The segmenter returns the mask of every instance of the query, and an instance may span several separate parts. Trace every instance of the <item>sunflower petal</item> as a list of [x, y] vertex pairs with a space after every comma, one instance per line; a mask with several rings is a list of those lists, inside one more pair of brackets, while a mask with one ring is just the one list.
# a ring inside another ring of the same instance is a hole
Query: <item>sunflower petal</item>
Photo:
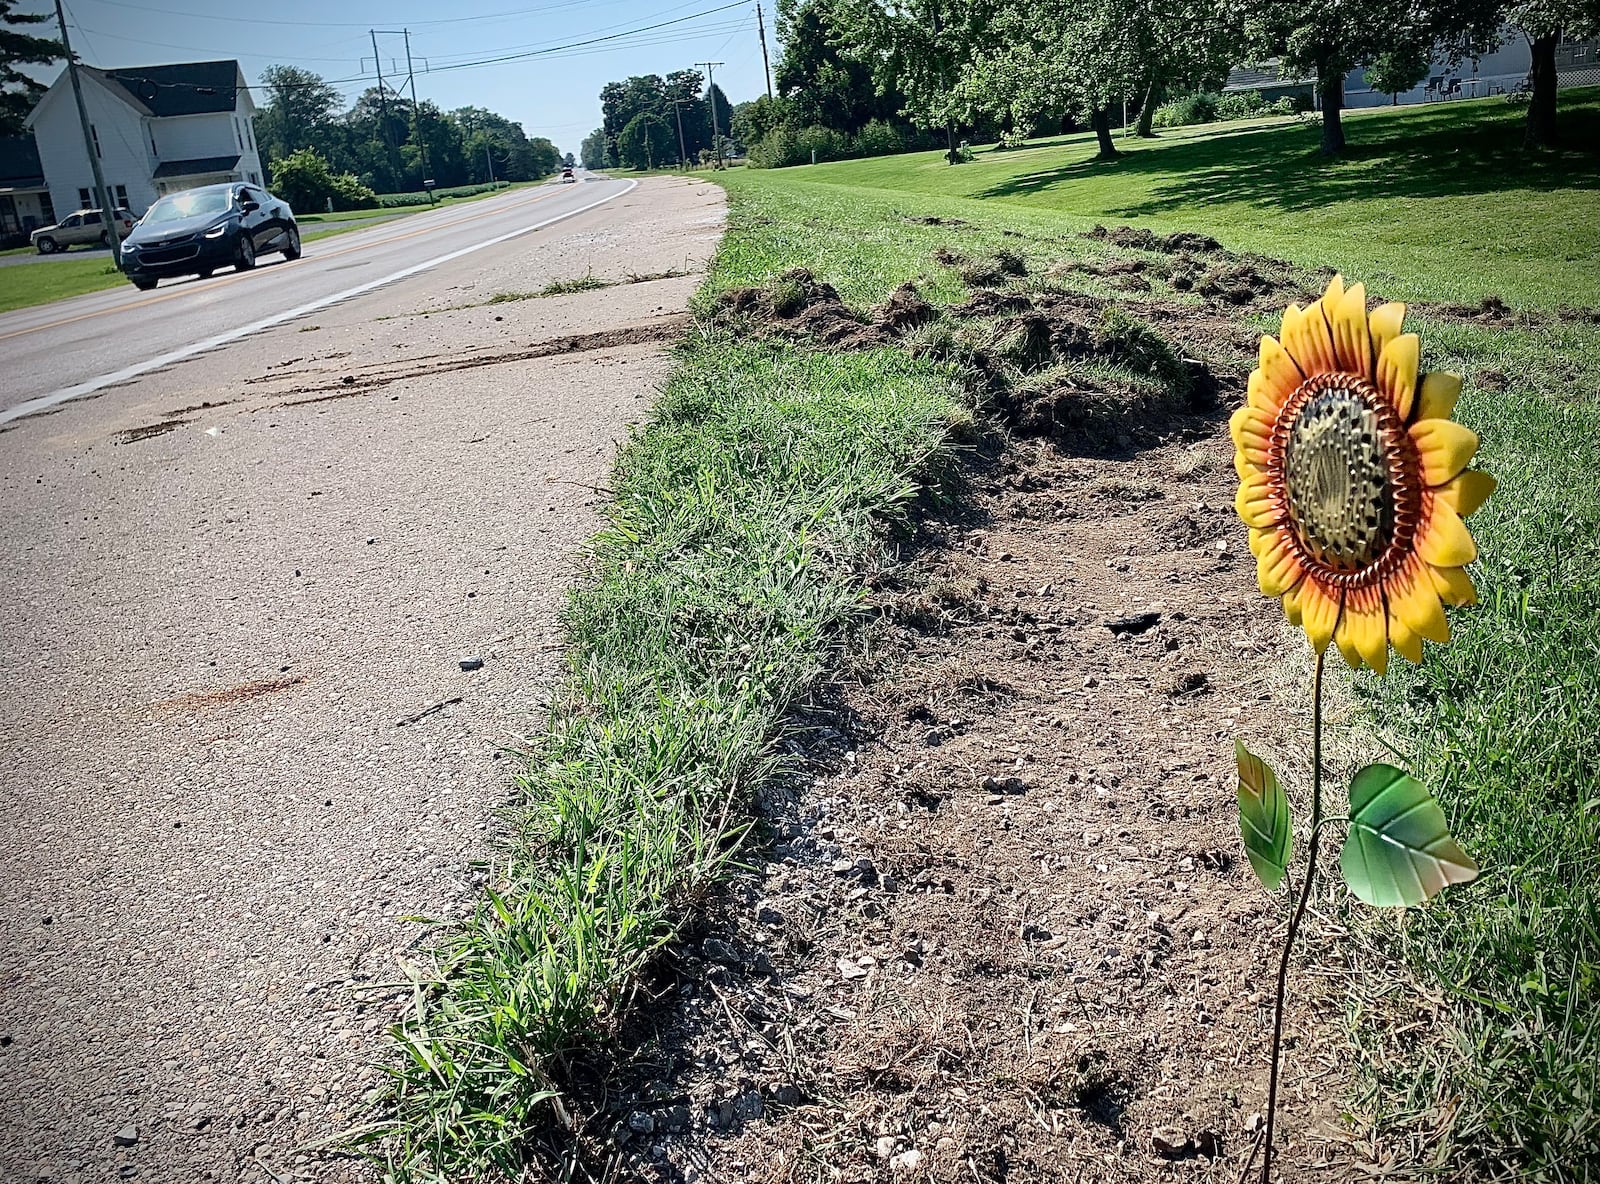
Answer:
[[1475, 560], [1477, 553], [1475, 543], [1459, 515], [1439, 498], [1428, 498], [1424, 519], [1418, 531], [1415, 544], [1417, 553], [1424, 561], [1436, 567], [1447, 568], [1460, 567]]
[[1441, 644], [1449, 641], [1449, 629], [1437, 591], [1416, 562], [1412, 562], [1387, 583], [1386, 590], [1391, 618], [1402, 622], [1407, 629], [1419, 637]]
[[[1394, 337], [1381, 347], [1377, 362], [1376, 381], [1378, 388], [1389, 400], [1403, 420], [1409, 417], [1414, 402], [1420, 359], [1420, 338], [1415, 334], [1403, 334]], [[1373, 345], [1378, 348], [1376, 337]]]
[[1271, 482], [1264, 473], [1254, 472], [1242, 479], [1236, 497], [1236, 511], [1248, 527], [1264, 529], [1278, 525], [1286, 516], [1282, 498], [1274, 492]]
[[1372, 350], [1365, 307], [1365, 288], [1358, 282], [1345, 291], [1335, 304], [1329, 305], [1325, 302], [1332, 333], [1339, 369], [1344, 372], [1368, 378], [1372, 377]]
[[1477, 510], [1497, 488], [1497, 480], [1487, 473], [1479, 470], [1465, 470], [1435, 491], [1435, 496], [1453, 509], [1464, 518]]
[[1345, 291], [1341, 274], [1335, 274], [1330, 280], [1321, 299], [1325, 309], [1331, 312], [1343, 297]]
[[1357, 669], [1364, 663], [1381, 675], [1386, 669], [1388, 644], [1385, 614], [1382, 603], [1374, 590], [1369, 588], [1348, 592], [1335, 635], [1336, 644], [1352, 669]]
[[1388, 618], [1388, 629], [1389, 643], [1395, 650], [1414, 664], [1420, 664], [1422, 660], [1422, 639], [1394, 614], [1391, 607]]
[[1230, 434], [1237, 450], [1251, 464], [1259, 468], [1266, 468], [1273, 422], [1263, 413], [1247, 405], [1235, 411], [1229, 421]]
[[1242, 480], [1250, 474], [1261, 471], [1258, 467], [1250, 462], [1242, 453], [1235, 451], [1233, 455], [1234, 468], [1238, 477]]
[[1303, 590], [1309, 585], [1309, 581], [1302, 581], [1296, 588], [1292, 589], [1281, 598], [1286, 617], [1290, 625], [1297, 627], [1302, 625], [1303, 617], [1301, 598]]
[[1372, 311], [1368, 316], [1369, 328], [1374, 354], [1380, 357], [1388, 343], [1400, 335], [1406, 311], [1406, 304], [1391, 301], [1382, 305]]
[[1303, 619], [1303, 626], [1314, 649], [1319, 654], [1325, 651], [1334, 635], [1341, 609], [1341, 594], [1335, 589], [1326, 588], [1312, 579], [1306, 579], [1296, 591], [1296, 603]]
[[1297, 305], [1290, 305], [1284, 314], [1281, 333], [1281, 342], [1304, 376], [1309, 378], [1335, 369], [1334, 353], [1326, 322], [1319, 303], [1314, 303], [1302, 312]]
[[1291, 397], [1302, 382], [1304, 377], [1294, 360], [1279, 342], [1269, 335], [1262, 335], [1258, 353], [1258, 369], [1262, 376], [1262, 383], [1268, 396], [1279, 400], [1280, 406]]
[[1270, 597], [1280, 597], [1294, 587], [1305, 577], [1305, 570], [1290, 543], [1285, 529], [1266, 531], [1261, 541], [1257, 564], [1258, 585], [1263, 594]]
[[1424, 375], [1420, 384], [1418, 397], [1414, 411], [1418, 420], [1451, 418], [1460, 395], [1462, 382], [1460, 376], [1446, 372], [1437, 372]]
[[1462, 567], [1438, 568], [1429, 566], [1426, 570], [1431, 582], [1444, 603], [1454, 606], [1467, 606], [1477, 603], [1477, 595], [1470, 578]]
[[1248, 532], [1248, 546], [1252, 555], [1259, 559], [1268, 537], [1273, 532], [1266, 529], [1250, 528]]
[[1258, 410], [1275, 419], [1282, 407], [1287, 396], [1281, 394], [1268, 386], [1261, 370], [1251, 370], [1247, 385], [1247, 405]]
[[1452, 420], [1444, 419], [1426, 419], [1416, 422], [1408, 431], [1419, 453], [1423, 466], [1425, 483], [1432, 488], [1442, 485], [1463, 472], [1480, 444], [1477, 434]]

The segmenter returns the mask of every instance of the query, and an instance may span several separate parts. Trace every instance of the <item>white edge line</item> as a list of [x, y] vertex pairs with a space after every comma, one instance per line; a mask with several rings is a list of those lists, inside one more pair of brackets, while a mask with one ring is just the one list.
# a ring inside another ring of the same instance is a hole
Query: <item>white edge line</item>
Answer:
[[0, 412], [0, 426], [131, 379], [303, 316], [462, 257], [589, 211], [630, 192], [640, 183], [637, 179], [629, 179], [625, 188], [588, 204], [544, 220], [432, 258], [384, 276], [160, 355], [148, 360], [24, 402]]

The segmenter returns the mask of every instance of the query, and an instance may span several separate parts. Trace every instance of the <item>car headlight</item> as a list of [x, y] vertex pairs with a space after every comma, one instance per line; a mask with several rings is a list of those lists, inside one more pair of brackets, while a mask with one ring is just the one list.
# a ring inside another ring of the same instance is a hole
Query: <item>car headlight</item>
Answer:
[[217, 225], [204, 232], [204, 238], [209, 239], [216, 239], [222, 237], [228, 230], [229, 224], [225, 222]]

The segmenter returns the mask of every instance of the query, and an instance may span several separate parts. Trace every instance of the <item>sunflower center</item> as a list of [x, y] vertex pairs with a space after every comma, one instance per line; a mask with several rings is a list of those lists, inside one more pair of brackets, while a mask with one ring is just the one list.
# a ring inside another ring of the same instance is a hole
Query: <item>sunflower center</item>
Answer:
[[1284, 457], [1284, 486], [1290, 515], [1310, 555], [1336, 572], [1357, 572], [1382, 557], [1394, 532], [1395, 507], [1379, 418], [1362, 393], [1365, 381], [1351, 376], [1329, 376], [1335, 380], [1306, 400], [1289, 426]]

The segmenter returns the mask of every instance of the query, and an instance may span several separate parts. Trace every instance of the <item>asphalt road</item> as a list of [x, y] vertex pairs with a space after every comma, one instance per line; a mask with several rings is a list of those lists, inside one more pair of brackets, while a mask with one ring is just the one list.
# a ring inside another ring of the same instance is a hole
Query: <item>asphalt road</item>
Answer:
[[248, 273], [225, 272], [210, 278], [163, 281], [156, 290], [142, 293], [130, 286], [0, 315], [0, 424], [39, 411], [372, 290], [474, 251], [499, 249], [523, 235], [619, 197], [635, 186], [629, 181], [587, 177], [578, 185], [549, 184], [342, 235], [320, 247], [308, 243], [305, 256], [294, 263], [272, 255]]
[[[314, 1146], [371, 1117], [364, 1098], [390, 1053], [383, 1034], [412, 998], [404, 987], [429, 932], [415, 918], [457, 916], [478, 894], [473, 863], [489, 855], [497, 817], [564, 662], [558, 612], [598, 513], [617, 443], [650, 404], [724, 221], [722, 190], [704, 182], [656, 178], [529, 191], [334, 239], [299, 262], [140, 294], [130, 289], [60, 304], [0, 322], [0, 403], [18, 404], [137, 365], [145, 372], [0, 425], [0, 1181], [89, 1184], [128, 1179], [173, 1184], [365, 1184], [377, 1175]], [[546, 297], [503, 300], [587, 276], [609, 286]], [[274, 318], [279, 322], [211, 347], [217, 336]]]

